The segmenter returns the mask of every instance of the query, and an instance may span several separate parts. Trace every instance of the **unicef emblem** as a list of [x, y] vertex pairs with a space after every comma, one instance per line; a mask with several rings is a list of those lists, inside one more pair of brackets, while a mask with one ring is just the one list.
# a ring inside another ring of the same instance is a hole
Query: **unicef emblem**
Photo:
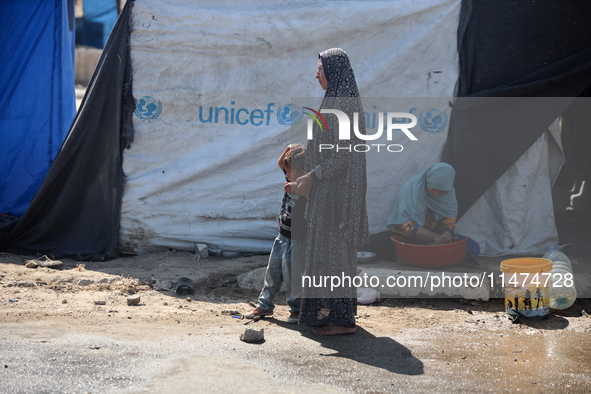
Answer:
[[439, 133], [444, 130], [447, 125], [448, 121], [448, 115], [444, 112], [442, 112], [434, 108], [430, 109], [419, 114], [418, 121], [421, 128], [426, 132], [430, 134], [434, 134]]
[[134, 99], [136, 107], [134, 112], [137, 117], [143, 120], [152, 120], [158, 118], [161, 113], [162, 109], [162, 104], [160, 100], [153, 98], [149, 96], [144, 96], [139, 99]]
[[301, 107], [294, 104], [287, 104], [287, 105], [279, 107], [277, 111], [277, 119], [279, 123], [285, 126], [291, 126], [300, 123], [303, 118], [304, 112]]

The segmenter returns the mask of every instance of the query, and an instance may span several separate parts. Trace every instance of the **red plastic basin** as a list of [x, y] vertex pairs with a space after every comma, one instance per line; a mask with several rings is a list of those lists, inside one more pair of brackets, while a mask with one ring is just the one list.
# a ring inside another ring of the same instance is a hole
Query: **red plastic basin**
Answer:
[[467, 238], [462, 239], [448, 244], [436, 245], [425, 245], [414, 243], [401, 236], [390, 237], [395, 244], [396, 255], [398, 262], [410, 266], [425, 268], [435, 268], [450, 267], [460, 263], [466, 258], [466, 250]]

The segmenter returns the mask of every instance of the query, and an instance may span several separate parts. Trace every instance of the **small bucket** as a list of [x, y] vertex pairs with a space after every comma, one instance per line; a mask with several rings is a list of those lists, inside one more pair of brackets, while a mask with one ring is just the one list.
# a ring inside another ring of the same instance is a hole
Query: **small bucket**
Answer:
[[515, 258], [502, 261], [500, 268], [503, 273], [503, 282], [505, 294], [505, 312], [513, 316], [523, 316], [527, 317], [542, 316], [548, 315], [549, 311], [550, 275], [552, 268], [552, 263], [550, 260], [541, 258]]

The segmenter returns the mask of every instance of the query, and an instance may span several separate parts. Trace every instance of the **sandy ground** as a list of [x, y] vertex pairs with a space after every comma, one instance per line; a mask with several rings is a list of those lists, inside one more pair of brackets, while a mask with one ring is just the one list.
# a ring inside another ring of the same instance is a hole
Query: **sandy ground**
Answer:
[[[358, 308], [358, 331], [353, 337], [321, 338], [313, 335], [309, 327], [285, 324], [289, 313], [283, 295], [278, 296], [275, 317], [257, 321], [236, 319], [224, 312], [230, 310], [246, 313], [252, 309], [247, 302], [257, 299], [258, 291], [238, 289], [236, 278], [239, 274], [266, 265], [268, 256], [199, 259], [192, 253], [171, 251], [99, 262], [79, 262], [65, 259], [63, 269], [26, 268], [25, 263], [33, 257], [0, 253], [0, 392], [170, 392], [174, 390], [229, 392], [297, 392], [303, 390], [314, 392], [387, 392], [396, 391], [439, 392], [458, 391], [541, 392], [554, 391], [591, 392], [591, 320], [585, 311], [591, 312], [589, 299], [578, 300], [568, 311], [514, 323], [506, 316], [501, 298], [484, 302], [454, 299], [388, 299]], [[194, 279], [196, 291], [192, 296], [178, 295], [171, 290], [182, 275]], [[247, 344], [238, 338], [246, 328], [265, 329], [265, 340], [259, 344]], [[133, 295], [140, 295], [140, 305], [130, 307], [126, 300]]]

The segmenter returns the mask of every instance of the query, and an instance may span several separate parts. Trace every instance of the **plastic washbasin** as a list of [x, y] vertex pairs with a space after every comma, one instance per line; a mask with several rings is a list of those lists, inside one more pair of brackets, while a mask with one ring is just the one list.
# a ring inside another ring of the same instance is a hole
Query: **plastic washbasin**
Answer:
[[405, 265], [423, 268], [438, 268], [449, 267], [460, 264], [466, 257], [466, 246], [468, 237], [447, 244], [435, 245], [426, 245], [414, 243], [406, 238], [401, 236], [394, 236], [390, 238], [395, 244], [397, 261]]

